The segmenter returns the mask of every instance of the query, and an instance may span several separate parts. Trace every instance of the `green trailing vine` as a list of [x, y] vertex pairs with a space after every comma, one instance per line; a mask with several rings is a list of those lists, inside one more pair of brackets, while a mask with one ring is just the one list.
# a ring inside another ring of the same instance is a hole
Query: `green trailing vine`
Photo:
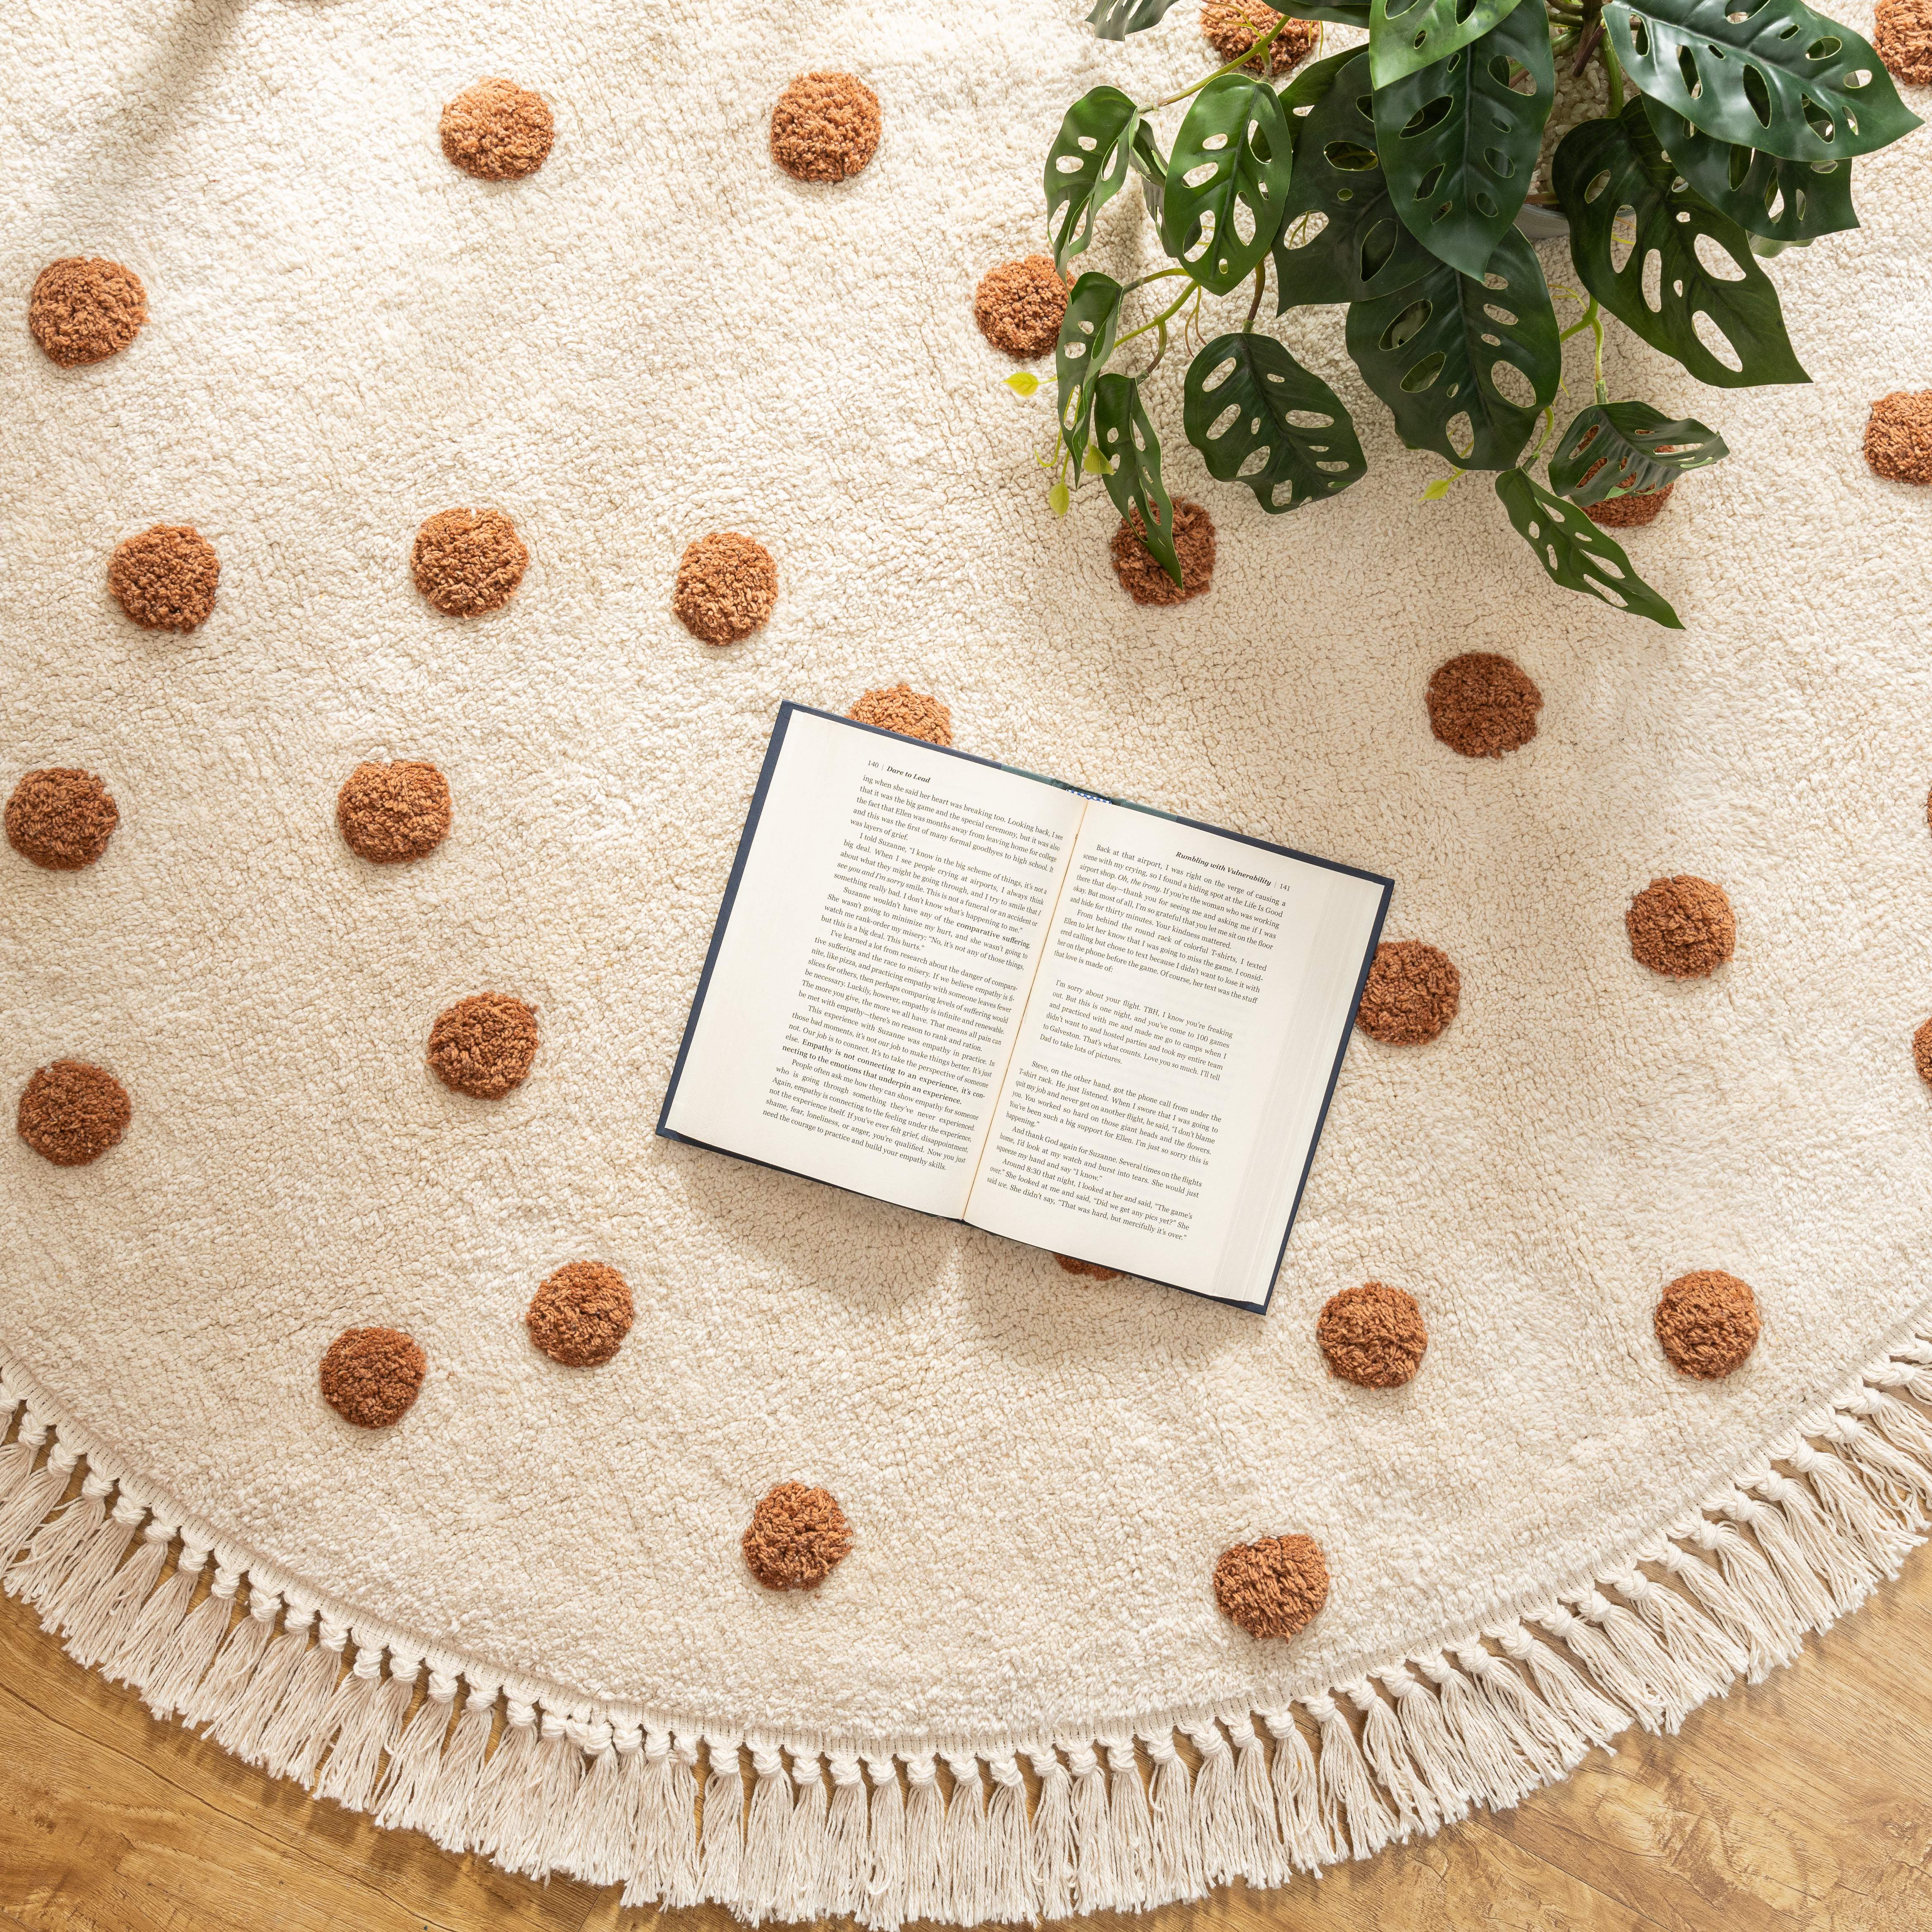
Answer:
[[[1423, 493], [1436, 500], [1470, 470], [1492, 472], [1500, 506], [1553, 581], [1669, 626], [1680, 620], [1584, 509], [1617, 496], [1658, 489], [1727, 454], [1720, 434], [1633, 398], [1612, 401], [1602, 376], [1606, 314], [1716, 388], [1808, 381], [1787, 337], [1778, 292], [1756, 257], [1854, 226], [1850, 164], [1917, 127], [1868, 43], [1796, 0], [1267, 0], [1282, 17], [1243, 56], [1178, 92], [1146, 104], [1102, 86], [1070, 107], [1046, 162], [1045, 183], [1054, 262], [1073, 280], [1055, 354], [1051, 506], [1064, 514], [1075, 488], [1095, 477], [1177, 584], [1180, 576], [1148, 383], [1177, 335], [1196, 347], [1183, 382], [1182, 430], [1216, 480], [1244, 485], [1270, 514], [1295, 510], [1350, 488], [1368, 467], [1350, 412], [1329, 383], [1256, 324], [1270, 284], [1276, 316], [1304, 305], [1342, 304], [1345, 348], [1408, 446], [1442, 455], [1452, 470]], [[1584, 314], [1562, 328], [1536, 254], [1517, 227], [1563, 67], [1580, 76], [1593, 60], [1604, 68], [1610, 112], [1573, 128], [1555, 149], [1550, 187], [1568, 224]], [[1171, 266], [1127, 284], [1081, 265], [1101, 208], [1130, 187], [1148, 212]], [[1265, 76], [1268, 47], [1290, 16], [1366, 29], [1368, 44], [1319, 58], [1278, 86]], [[1595, 395], [1556, 436], [1562, 342], [1588, 328], [1594, 346]], [[1102, 38], [1118, 40], [1158, 24], [1173, 0], [1099, 0], [1088, 20]], [[1202, 298], [1246, 296], [1244, 324], [1203, 340]], [[1188, 103], [1163, 157], [1151, 117]], [[1024, 373], [1008, 380], [1024, 395], [1041, 386]]]

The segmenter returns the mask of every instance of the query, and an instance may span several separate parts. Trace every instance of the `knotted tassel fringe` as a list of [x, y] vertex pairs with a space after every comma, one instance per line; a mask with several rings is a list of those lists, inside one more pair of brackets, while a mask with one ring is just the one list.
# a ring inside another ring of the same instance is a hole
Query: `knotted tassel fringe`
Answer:
[[182, 1702], [178, 1713], [182, 1723], [190, 1729], [212, 1727], [226, 1717], [247, 1690], [265, 1658], [281, 1606], [280, 1598], [269, 1591], [251, 1588], [246, 1616], [234, 1624], [200, 1683]]
[[867, 1792], [856, 1754], [832, 1753], [828, 1760], [832, 1787], [827, 1819], [822, 1871], [821, 1909], [826, 1916], [842, 1918], [857, 1917], [868, 1900], [871, 1853]]
[[830, 1804], [821, 1763], [816, 1754], [795, 1753], [791, 1766], [794, 1792], [782, 1860], [779, 1892], [784, 1916], [794, 1921], [815, 1917], [826, 1862]]
[[352, 1670], [338, 1689], [333, 1744], [316, 1784], [316, 1796], [354, 1810], [371, 1808], [384, 1759], [398, 1744], [420, 1668], [420, 1659], [400, 1654], [392, 1658], [390, 1676], [383, 1678], [380, 1646], [359, 1646]]
[[943, 1919], [947, 1916], [948, 1893], [944, 1856], [944, 1812], [934, 1759], [928, 1754], [907, 1760], [908, 1790], [904, 1814], [905, 1886], [904, 1916], [908, 1919]]
[[870, 1861], [866, 1900], [860, 1914], [861, 1923], [880, 1932], [892, 1932], [905, 1918], [907, 1868], [905, 1814], [896, 1762], [891, 1756], [874, 1756], [863, 1760], [872, 1786], [869, 1808]]
[[51, 1432], [51, 1426], [29, 1408], [26, 1412], [16, 1441], [0, 1451], [0, 1568], [6, 1567], [61, 1497], [78, 1459], [57, 1442], [44, 1462], [35, 1466], [39, 1453]]
[[[1322, 1791], [1315, 1757], [1294, 1719], [1292, 1708], [1263, 1714], [1274, 1748], [1270, 1770], [1280, 1833], [1287, 1859], [1294, 1869], [1313, 1873], [1348, 1856], [1336, 1808]], [[1192, 1898], [1198, 1893], [1181, 1892], [1177, 1896]]]
[[1019, 1924], [1034, 1916], [1030, 1889], [1028, 1824], [1024, 1781], [1015, 1756], [1004, 1753], [988, 1759], [988, 1770], [993, 1786], [986, 1816], [987, 1876], [985, 1916], [991, 1922]]
[[1148, 1798], [1132, 1740], [1118, 1738], [1102, 1741], [1108, 1771], [1110, 1863], [1114, 1877], [1116, 1902], [1144, 1896], [1153, 1877], [1153, 1823]]
[[350, 1634], [347, 1626], [322, 1615], [317, 1642], [304, 1654], [273, 1718], [263, 1732], [260, 1748], [262, 1762], [272, 1775], [289, 1777], [306, 1788], [313, 1784], [316, 1760], [334, 1732], [338, 1681]]
[[111, 1480], [90, 1468], [85, 1478], [80, 1493], [43, 1521], [25, 1550], [4, 1570], [4, 1586], [8, 1592], [40, 1612], [43, 1622], [52, 1629], [56, 1622], [48, 1607], [67, 1580], [81, 1568], [89, 1549], [107, 1521], [107, 1498], [115, 1486]]
[[466, 1697], [440, 1762], [418, 1785], [410, 1820], [444, 1850], [458, 1856], [476, 1846], [477, 1832], [487, 1818], [488, 1752], [501, 1682], [496, 1676], [472, 1672]]
[[308, 1651], [310, 1632], [317, 1616], [314, 1608], [290, 1604], [286, 1610], [282, 1631], [274, 1637], [250, 1679], [235, 1697], [228, 1710], [212, 1720], [208, 1734], [214, 1741], [249, 1764], [263, 1762], [262, 1739], [278, 1712], [283, 1697], [294, 1680]]
[[214, 1577], [208, 1594], [190, 1611], [164, 1646], [153, 1668], [145, 1678], [146, 1701], [152, 1713], [160, 1719], [186, 1712], [229, 1630], [241, 1579], [240, 1570], [218, 1561]]
[[1400, 1821], [1378, 1790], [1348, 1720], [1334, 1698], [1322, 1693], [1305, 1700], [1306, 1706], [1316, 1721], [1322, 1748], [1318, 1768], [1324, 1808], [1337, 1810], [1345, 1822], [1348, 1845], [1356, 1860], [1370, 1857], [1393, 1840], [1401, 1829]]
[[703, 1801], [701, 1883], [704, 1898], [729, 1904], [739, 1900], [746, 1800], [737, 1739], [707, 1735], [705, 1738], [708, 1767]]
[[1154, 1874], [1162, 1897], [1192, 1900], [1204, 1895], [1206, 1888], [1198, 1834], [1194, 1819], [1190, 1775], [1168, 1730], [1148, 1732], [1144, 1739], [1154, 1768], [1150, 1808]]
[[[398, 1736], [376, 1796], [375, 1814], [378, 1824], [389, 1828], [430, 1829], [432, 1802], [442, 1769], [456, 1757], [454, 1745], [446, 1747], [459, 1681], [456, 1675], [431, 1663], [425, 1696]], [[479, 1747], [476, 1760], [479, 1768], [482, 1755]]]
[[[1110, 1907], [1117, 1895], [1109, 1803], [1104, 1774], [1093, 1747], [1081, 1742], [1066, 1746], [1068, 1764], [1072, 1774], [1072, 1811], [1075, 1845], [1074, 1880], [1077, 1910], [1082, 1914]], [[1196, 1813], [1198, 1824], [1200, 1814], [1197, 1780]]]
[[752, 1743], [751, 1752], [754, 1780], [745, 1829], [737, 1908], [751, 1924], [777, 1913], [781, 1906], [784, 1844], [792, 1806], [790, 1782], [779, 1750], [760, 1743]]

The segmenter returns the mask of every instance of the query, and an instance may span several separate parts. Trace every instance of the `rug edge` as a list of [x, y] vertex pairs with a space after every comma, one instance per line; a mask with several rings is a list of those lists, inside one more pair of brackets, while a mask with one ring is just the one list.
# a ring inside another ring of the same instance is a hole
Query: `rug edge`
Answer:
[[1040, 1734], [872, 1739], [744, 1731], [718, 1718], [654, 1712], [515, 1675], [370, 1618], [220, 1538], [96, 1443], [5, 1346], [0, 1352], [0, 1582], [75, 1658], [244, 1760], [344, 1806], [536, 1878], [556, 1872], [623, 1888], [622, 1905], [722, 1904], [747, 1922], [848, 1916], [878, 1932], [922, 1918], [964, 1924], [1049, 1918], [1198, 1898], [1235, 1876], [1263, 1888], [1520, 1801], [1633, 1725], [1666, 1732], [1740, 1676], [1755, 1684], [1867, 1598], [1927, 1536], [1932, 1494], [1932, 1303], [1874, 1359], [1668, 1527], [1637, 1540], [1544, 1602], [1502, 1604], [1442, 1642], [1366, 1668], [1360, 1676], [1232, 1706], [1148, 1712]]

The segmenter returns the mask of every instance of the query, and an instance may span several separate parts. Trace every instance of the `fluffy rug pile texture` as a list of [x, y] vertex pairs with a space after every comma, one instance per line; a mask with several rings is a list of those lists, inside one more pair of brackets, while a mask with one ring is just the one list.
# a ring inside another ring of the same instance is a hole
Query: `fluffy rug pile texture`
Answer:
[[[972, 316], [980, 275], [1044, 244], [1040, 165], [1065, 106], [1102, 81], [1151, 98], [1208, 70], [1191, 5], [1123, 47], [1094, 41], [1074, 0], [723, 5], [34, 0], [14, 20], [0, 251], [4, 766], [100, 774], [120, 820], [99, 862], [67, 873], [0, 851], [0, 1088], [63, 1058], [106, 1066], [132, 1101], [121, 1143], [72, 1168], [2, 1144], [0, 1564], [80, 1651], [272, 1768], [522, 1868], [625, 1880], [632, 1899], [970, 1920], [1159, 1900], [1241, 1872], [1264, 1883], [1520, 1794], [1630, 1720], [1666, 1725], [1741, 1671], [1762, 1672], [1898, 1564], [1932, 1484], [1932, 1348], [1923, 1343], [1932, 1104], [1911, 1040], [1932, 1008], [1932, 669], [1925, 491], [1874, 478], [1860, 454], [1870, 401], [1927, 384], [1932, 151], [1923, 134], [1858, 164], [1862, 227], [1771, 262], [1810, 387], [1710, 392], [1612, 326], [1611, 388], [1718, 427], [1733, 450], [1629, 546], [1687, 626], [1668, 633], [1550, 586], [1478, 476], [1438, 502], [1342, 353], [1339, 310], [1300, 310], [1274, 326], [1357, 410], [1372, 472], [1337, 500], [1278, 520], [1203, 476], [1167, 394], [1168, 479], [1218, 526], [1212, 591], [1169, 609], [1130, 603], [1108, 562], [1117, 518], [1090, 484], [1060, 522], [1044, 506], [1051, 405], [1017, 400]], [[1460, 972], [1460, 1012], [1428, 1045], [1353, 1042], [1270, 1318], [1126, 1282], [1072, 1278], [1042, 1253], [653, 1138], [654, 1123], [776, 707], [788, 697], [835, 710], [901, 680], [945, 701], [958, 746], [1394, 876], [1389, 937], [1438, 946]], [[70, 255], [133, 268], [149, 320], [118, 356], [63, 370], [24, 326], [35, 275]], [[771, 104], [808, 70], [856, 74], [880, 104], [877, 155], [849, 180], [798, 182], [772, 161]], [[411, 580], [418, 526], [462, 507], [501, 510], [529, 553], [515, 594], [489, 615], [445, 616]], [[416, 863], [372, 866], [338, 832], [338, 790], [368, 760], [424, 760], [448, 780], [449, 836]], [[1458, 758], [1429, 728], [1430, 674], [1467, 651], [1513, 657], [1544, 694], [1536, 736], [1500, 759]], [[135, 628], [107, 588], [113, 547], [154, 524], [194, 525], [220, 558], [213, 614], [190, 634]], [[1290, 1642], [1254, 1640], [1216, 1610], [1214, 1568], [1230, 1545], [1293, 1534], [1321, 1546], [1327, 1604]], [[1686, 873], [1721, 884], [1736, 915], [1735, 956], [1708, 978], [1660, 978], [1631, 958], [1624, 910], [1652, 879]], [[1314, 1330], [1329, 1296], [1374, 1280], [1414, 1296], [1430, 1339], [1415, 1380], [1365, 1390], [1329, 1375]], [[772, 614], [742, 644], [701, 644], [672, 615], [680, 555], [713, 530], [754, 537], [776, 565]], [[524, 179], [472, 179], [438, 145], [443, 104], [498, 74], [550, 102], [555, 146]], [[451, 1091], [424, 1064], [436, 1016], [488, 990], [536, 1010], [532, 1071], [500, 1100]], [[1762, 1335], [1728, 1380], [1679, 1375], [1652, 1330], [1664, 1285], [1706, 1268], [1751, 1284]], [[815, 1590], [762, 1589], [740, 1548], [758, 1498], [794, 1480], [836, 1497], [852, 1547]], [[580, 1260], [622, 1274], [635, 1322], [603, 1366], [566, 1367], [533, 1347], [523, 1312], [542, 1282]], [[322, 1354], [350, 1327], [403, 1329], [426, 1358], [421, 1396], [393, 1428], [353, 1430], [320, 1396]], [[1588, 332], [1572, 342], [1566, 409], [1589, 398]], [[1132, 259], [1124, 195], [1096, 259]]]

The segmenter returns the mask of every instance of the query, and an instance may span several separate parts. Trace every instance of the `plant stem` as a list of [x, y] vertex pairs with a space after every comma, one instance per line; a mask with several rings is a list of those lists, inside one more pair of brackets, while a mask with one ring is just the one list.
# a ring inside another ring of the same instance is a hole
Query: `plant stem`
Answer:
[[1266, 260], [1264, 256], [1262, 263], [1258, 264], [1255, 272], [1253, 296], [1244, 326], [1244, 332], [1251, 332], [1253, 329], [1264, 287]]
[[1137, 336], [1156, 327], [1162, 329], [1165, 340], [1165, 326], [1197, 291], [1191, 286], [1170, 307], [1156, 316], [1117, 338], [1114, 346], [1116, 350]]
[[1612, 116], [1621, 114], [1624, 104], [1624, 79], [1619, 63], [1609, 37], [1606, 34], [1601, 43], [1601, 51], [1607, 80], [1610, 109]]
[[1121, 290], [1123, 298], [1137, 290], [1160, 280], [1188, 274], [1187, 270], [1181, 267], [1170, 268], [1151, 272], [1125, 285]]
[[1286, 25], [1288, 16], [1284, 14], [1252, 44], [1246, 52], [1214, 71], [1191, 86], [1166, 97], [1139, 110], [1143, 115], [1173, 104], [1194, 95], [1217, 80], [1258, 61], [1262, 74], [1268, 72], [1268, 56], [1274, 40]]
[[1588, 327], [1593, 334], [1594, 392], [1594, 400], [1600, 405], [1607, 403], [1608, 394], [1603, 370], [1604, 331], [1597, 300], [1592, 296], [1584, 314], [1577, 322], [1559, 333], [1559, 344]]

